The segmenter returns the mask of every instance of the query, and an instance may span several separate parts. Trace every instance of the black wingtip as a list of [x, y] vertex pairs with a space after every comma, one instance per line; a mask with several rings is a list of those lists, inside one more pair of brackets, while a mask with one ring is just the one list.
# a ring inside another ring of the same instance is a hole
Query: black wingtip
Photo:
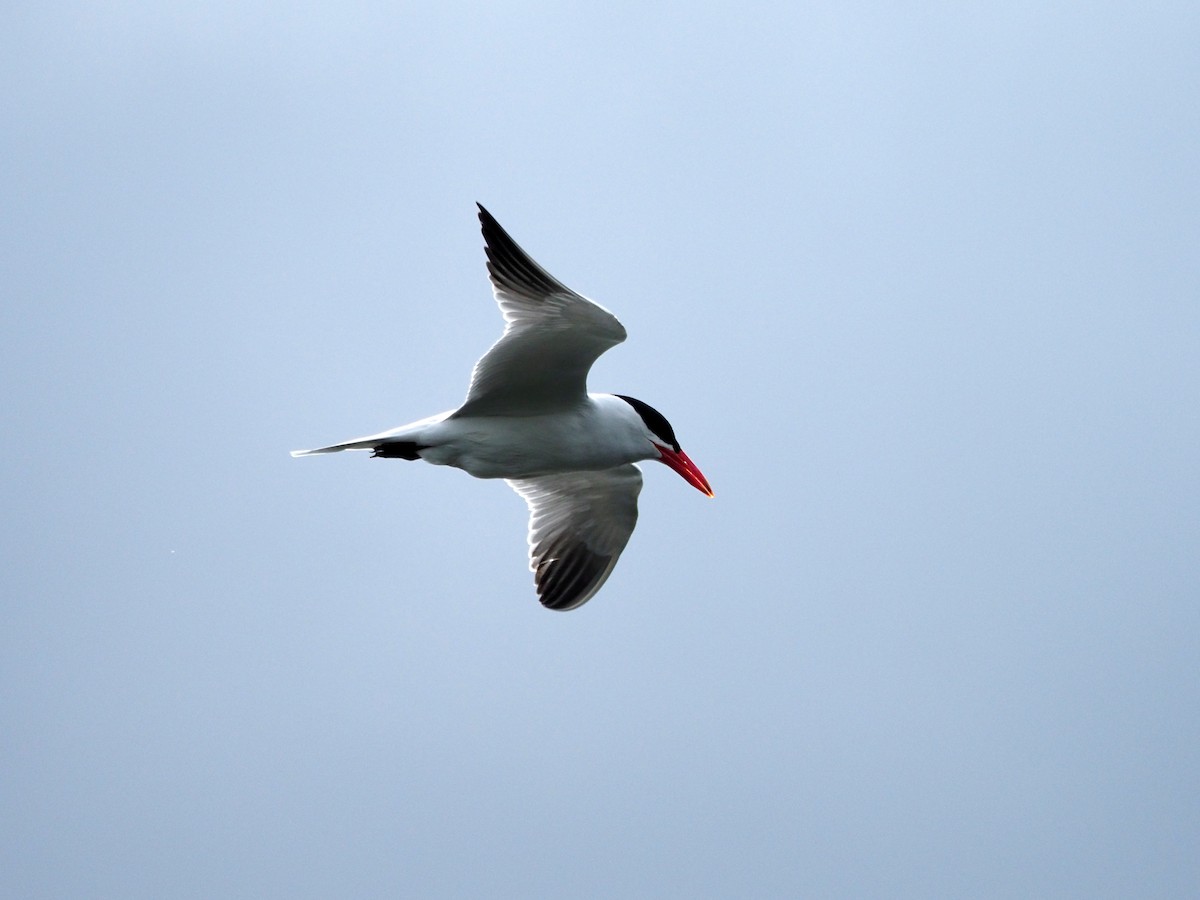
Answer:
[[[506, 245], [516, 246], [513, 240], [495, 218], [482, 204], [477, 202], [478, 217], [485, 243], [489, 249]], [[518, 252], [524, 255], [523, 250]]]
[[581, 548], [572, 548], [563, 557], [544, 560], [537, 568], [535, 580], [540, 601], [546, 608], [557, 611], [568, 611], [579, 607], [590, 598], [603, 578], [611, 568], [612, 556], [592, 553]]
[[485, 244], [489, 272], [497, 286], [536, 296], [568, 291], [565, 287], [533, 260], [513, 239], [483, 205], [477, 202], [478, 215]]

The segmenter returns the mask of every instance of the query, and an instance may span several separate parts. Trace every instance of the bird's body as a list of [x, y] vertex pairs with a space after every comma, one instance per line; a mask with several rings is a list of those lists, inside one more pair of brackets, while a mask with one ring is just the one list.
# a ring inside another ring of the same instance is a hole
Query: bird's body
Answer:
[[483, 207], [479, 208], [494, 290], [506, 322], [505, 333], [475, 366], [467, 398], [462, 407], [374, 435], [311, 450], [293, 452], [294, 457], [368, 448], [374, 456], [422, 461], [459, 468], [478, 478], [505, 478], [529, 505], [531, 561], [542, 603], [553, 609], [573, 609], [592, 597], [610, 574], [635, 525], [642, 478], [636, 462], [655, 458], [669, 465], [699, 490], [713, 496], [707, 481], [681, 449], [667, 420], [650, 406], [627, 396], [586, 392], [586, 375], [597, 356], [626, 337], [624, 328], [610, 312], [559, 283], [519, 248]]
[[372, 449], [380, 456], [396, 456], [388, 447], [412, 447], [419, 458], [431, 463], [459, 468], [478, 478], [527, 478], [567, 471], [592, 471], [659, 457], [643, 436], [644, 424], [630, 405], [613, 394], [589, 394], [576, 406], [549, 414], [517, 416], [476, 416], [450, 411], [375, 435], [312, 451], [301, 451], [296, 455], [310, 455], [348, 449]]

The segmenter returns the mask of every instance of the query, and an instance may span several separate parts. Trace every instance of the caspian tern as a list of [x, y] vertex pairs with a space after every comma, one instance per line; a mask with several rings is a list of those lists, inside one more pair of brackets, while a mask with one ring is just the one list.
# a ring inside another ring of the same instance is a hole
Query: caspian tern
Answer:
[[504, 333], [474, 366], [467, 398], [460, 408], [374, 435], [311, 450], [293, 451], [293, 457], [349, 450], [371, 450], [374, 457], [416, 460], [457, 467], [478, 478], [504, 478], [528, 504], [530, 563], [541, 604], [557, 611], [577, 608], [594, 596], [613, 570], [635, 527], [642, 475], [636, 461], [659, 460], [711, 498], [709, 482], [681, 448], [668, 419], [647, 404], [629, 396], [587, 392], [588, 369], [604, 351], [626, 339], [626, 330], [612, 313], [562, 284], [526, 254], [480, 204], [479, 213], [493, 291], [505, 321]]

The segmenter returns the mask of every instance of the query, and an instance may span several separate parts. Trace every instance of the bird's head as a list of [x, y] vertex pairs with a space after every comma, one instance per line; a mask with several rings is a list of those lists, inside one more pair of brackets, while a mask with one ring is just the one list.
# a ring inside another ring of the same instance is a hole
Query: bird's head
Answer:
[[707, 480], [700, 470], [681, 449], [672, 427], [666, 418], [651, 406], [637, 399], [622, 395], [614, 395], [629, 405], [640, 419], [649, 440], [658, 454], [657, 459], [674, 470], [695, 488], [712, 498], [714, 494]]

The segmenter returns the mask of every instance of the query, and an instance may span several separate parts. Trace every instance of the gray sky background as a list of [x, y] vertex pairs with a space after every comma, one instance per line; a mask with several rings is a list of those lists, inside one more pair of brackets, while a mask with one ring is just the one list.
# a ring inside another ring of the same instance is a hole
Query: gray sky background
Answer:
[[[591, 11], [538, 4], [11, 4], [0, 14], [3, 442], [0, 650], [0, 893], [13, 897], [651, 896], [1185, 896], [1200, 886], [1200, 305], [1200, 9], [1194, 4], [838, 4], [606, 4]], [[593, 370], [592, 388], [636, 395], [664, 411], [717, 493], [710, 502], [664, 467], [647, 465], [639, 528], [608, 586], [577, 613], [544, 612], [525, 566], [525, 506], [507, 487], [442, 468], [348, 455], [294, 461], [287, 451], [372, 432], [458, 405], [473, 362], [500, 332], [472, 204], [478, 199], [556, 276], [615, 311], [631, 335]]]

